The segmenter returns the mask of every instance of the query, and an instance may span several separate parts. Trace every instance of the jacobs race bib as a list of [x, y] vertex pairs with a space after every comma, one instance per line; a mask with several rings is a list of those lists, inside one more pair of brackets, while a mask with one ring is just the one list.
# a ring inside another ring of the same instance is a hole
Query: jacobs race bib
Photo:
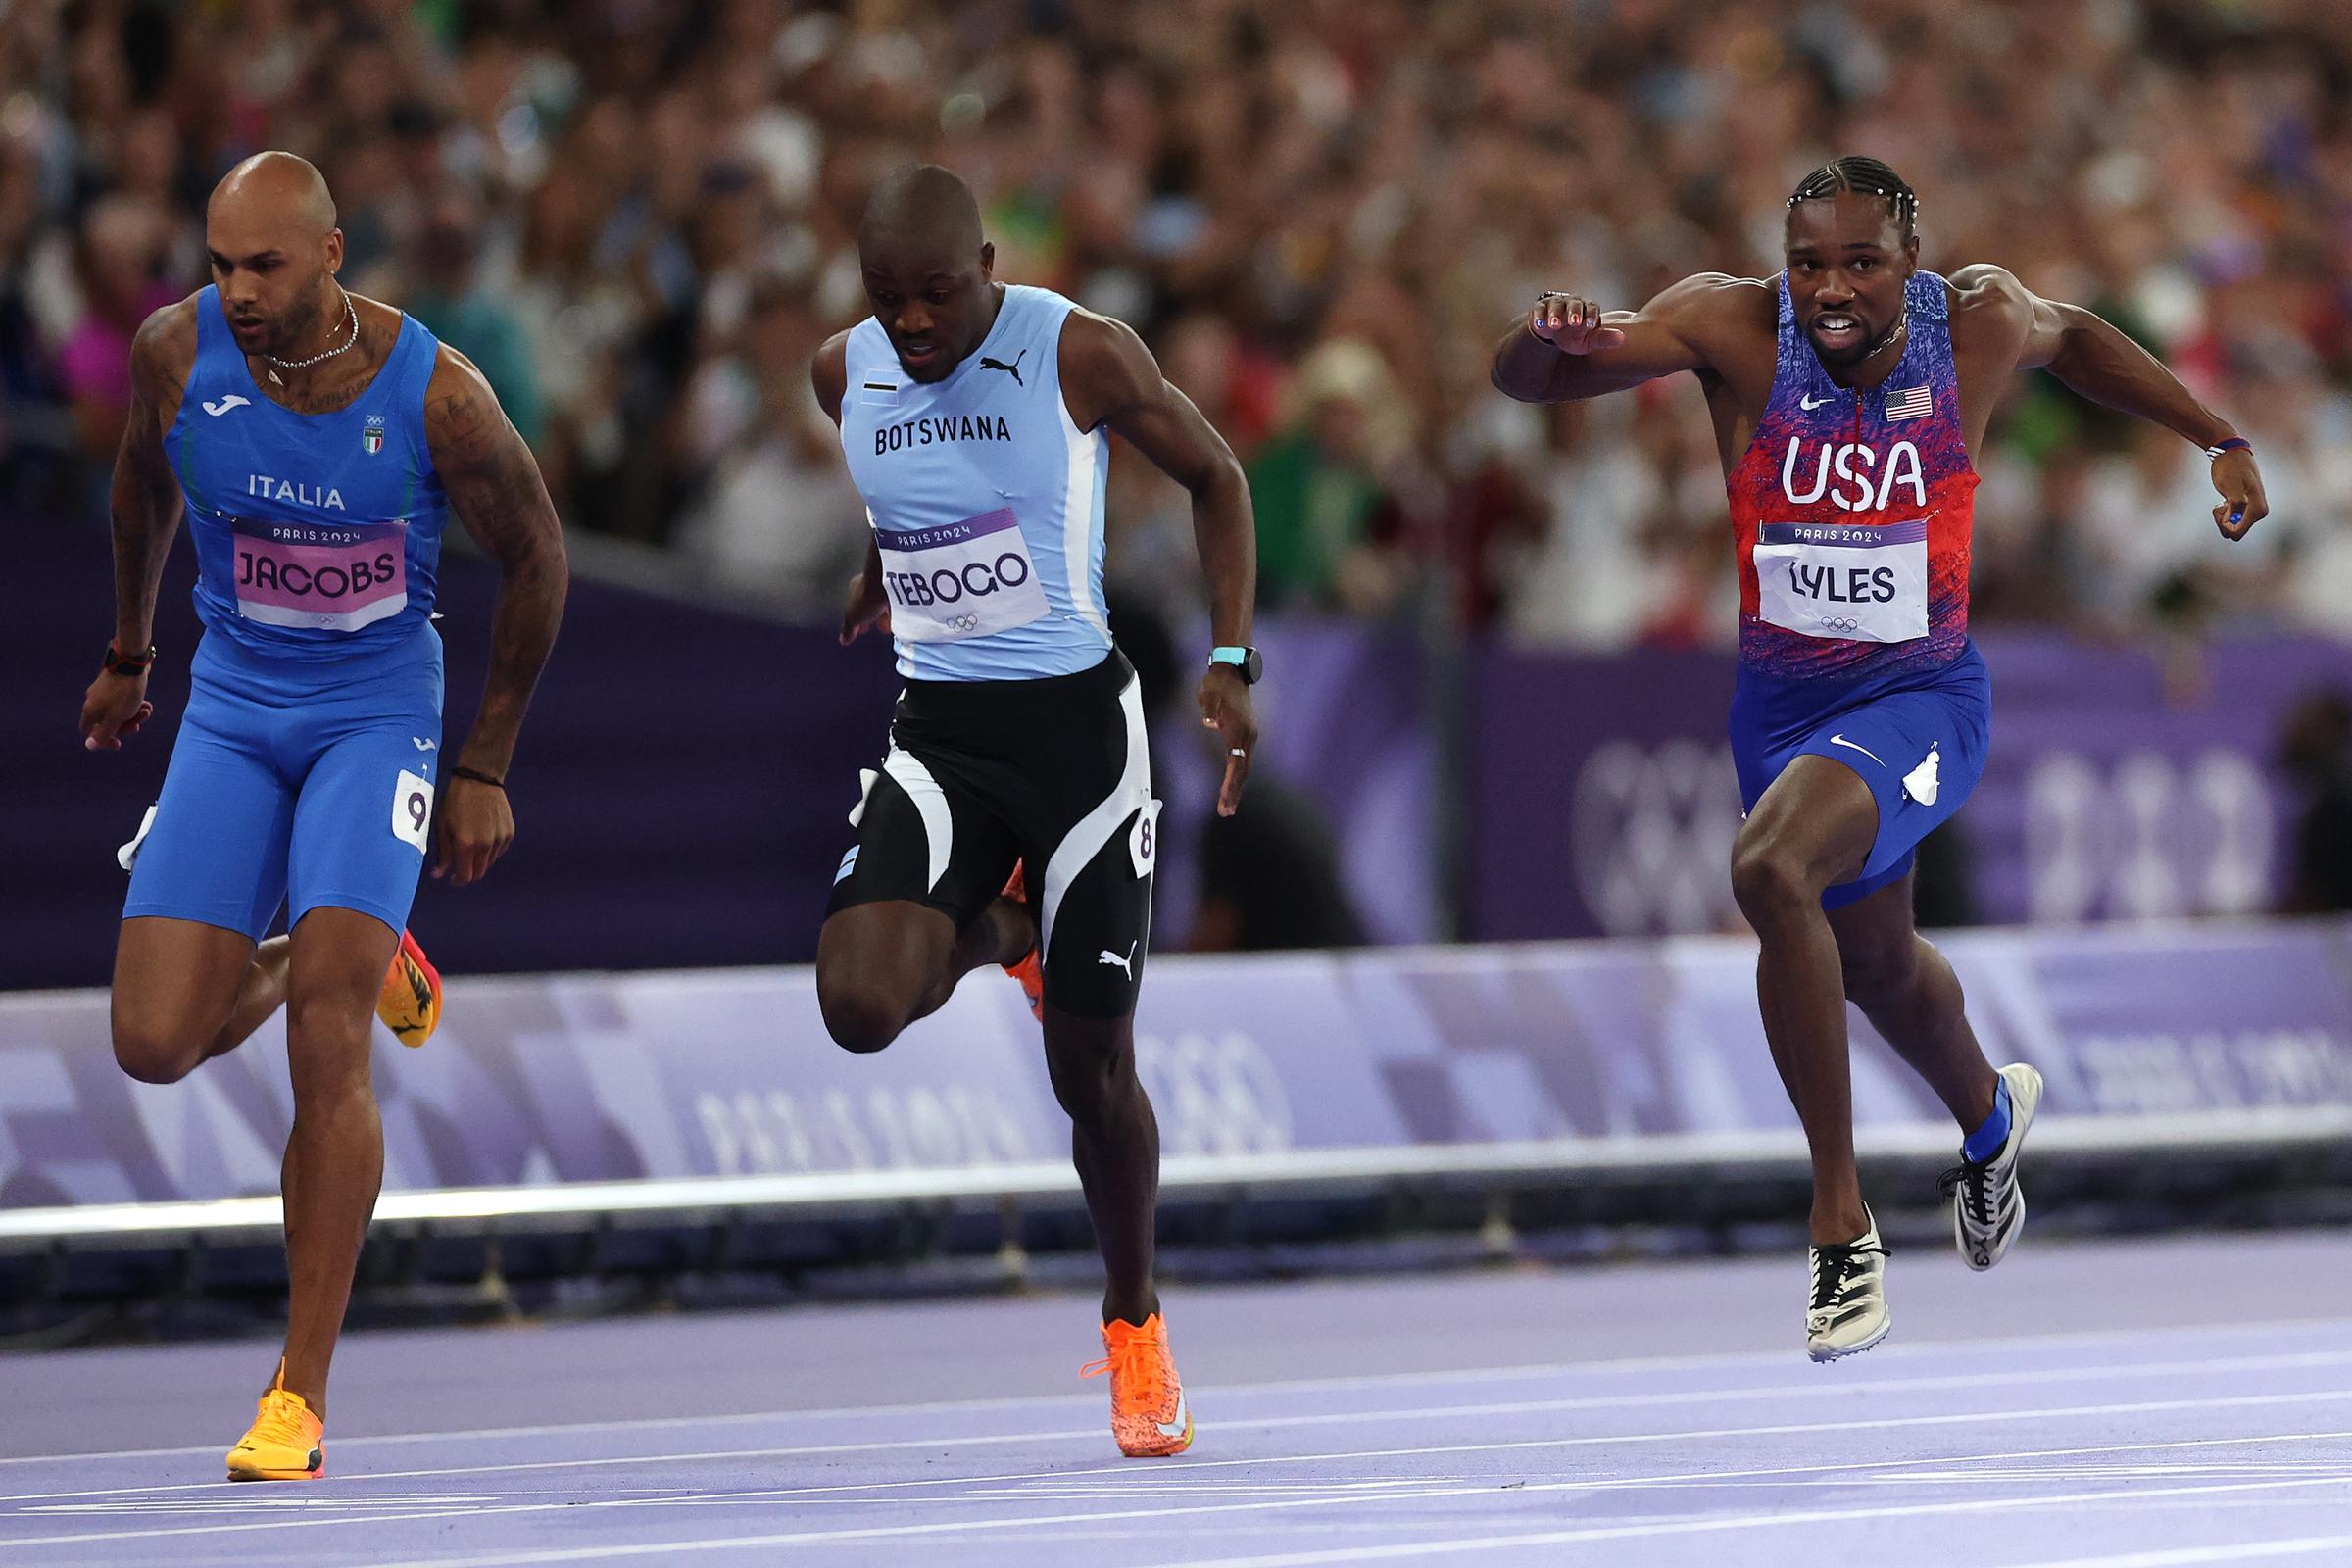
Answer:
[[400, 613], [407, 604], [405, 522], [315, 523], [231, 518], [235, 572], [232, 589], [241, 616], [270, 625], [349, 632]]

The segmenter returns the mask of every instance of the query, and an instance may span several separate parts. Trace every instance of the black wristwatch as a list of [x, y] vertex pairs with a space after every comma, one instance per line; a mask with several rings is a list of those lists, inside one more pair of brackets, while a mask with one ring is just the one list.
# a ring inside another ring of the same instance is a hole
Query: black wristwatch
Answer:
[[1220, 646], [1212, 649], [1209, 657], [1212, 663], [1228, 664], [1236, 668], [1247, 685], [1254, 686], [1262, 679], [1263, 663], [1260, 652], [1253, 647]]
[[117, 675], [138, 675], [146, 672], [152, 664], [156, 656], [156, 649], [152, 644], [142, 653], [135, 656], [126, 656], [120, 653], [114, 643], [110, 639], [103, 662], [104, 672]]

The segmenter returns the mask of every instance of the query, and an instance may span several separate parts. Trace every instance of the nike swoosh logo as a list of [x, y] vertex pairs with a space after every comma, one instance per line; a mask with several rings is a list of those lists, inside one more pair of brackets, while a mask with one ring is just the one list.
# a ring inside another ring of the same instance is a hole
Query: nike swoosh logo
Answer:
[[1153, 1423], [1161, 1435], [1172, 1439], [1182, 1437], [1189, 1430], [1190, 1422], [1186, 1397], [1180, 1389], [1178, 1404], [1171, 1422]]
[[207, 414], [216, 417], [222, 416], [240, 406], [249, 406], [251, 400], [241, 395], [229, 394], [218, 401], [204, 401], [202, 406]]
[[1808, 412], [1833, 400], [1825, 397], [1817, 399], [1807, 396], [1800, 397], [1800, 409]]
[[1860, 752], [1883, 767], [1886, 765], [1884, 761], [1866, 748], [1847, 740], [1841, 735], [1834, 735], [1830, 743], [1834, 746], [1842, 746]]

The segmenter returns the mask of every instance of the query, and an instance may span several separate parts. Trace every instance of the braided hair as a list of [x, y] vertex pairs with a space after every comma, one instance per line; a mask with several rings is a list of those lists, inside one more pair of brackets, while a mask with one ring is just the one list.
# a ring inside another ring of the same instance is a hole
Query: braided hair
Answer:
[[1804, 201], [1830, 198], [1839, 193], [1852, 193], [1886, 198], [1903, 240], [1915, 239], [1919, 201], [1916, 191], [1885, 163], [1863, 156], [1845, 156], [1813, 171], [1797, 186], [1786, 205], [1790, 209]]

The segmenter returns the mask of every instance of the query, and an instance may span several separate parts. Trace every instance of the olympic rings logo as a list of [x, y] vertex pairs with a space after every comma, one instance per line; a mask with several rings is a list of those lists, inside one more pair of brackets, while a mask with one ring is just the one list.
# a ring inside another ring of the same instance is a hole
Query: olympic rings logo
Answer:
[[1720, 929], [1737, 916], [1727, 871], [1741, 819], [1737, 774], [1727, 748], [1681, 736], [1653, 746], [1623, 740], [1603, 743], [1584, 761], [1571, 788], [1568, 811], [1571, 873], [1588, 910], [1606, 934], [1617, 936], [1693, 933]]
[[977, 630], [979, 623], [978, 616], [969, 612], [953, 616], [949, 622], [950, 627], [957, 632], [969, 633]]
[[1819, 623], [1824, 629], [1837, 632], [1851, 633], [1860, 630], [1860, 621], [1854, 617], [1835, 617], [1825, 616], [1820, 618]]

